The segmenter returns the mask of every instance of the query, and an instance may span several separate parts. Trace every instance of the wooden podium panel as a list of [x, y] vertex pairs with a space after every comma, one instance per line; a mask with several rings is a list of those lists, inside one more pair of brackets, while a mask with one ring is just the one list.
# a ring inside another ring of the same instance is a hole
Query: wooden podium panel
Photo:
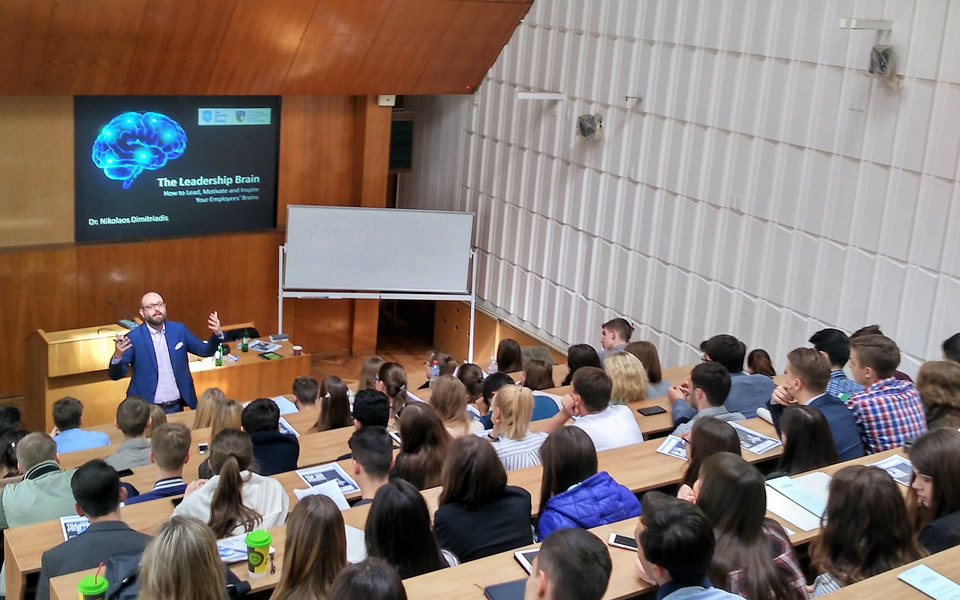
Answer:
[[[130, 374], [116, 381], [109, 379], [108, 366], [115, 347], [114, 337], [127, 331], [116, 324], [57, 332], [36, 331], [27, 338], [26, 373], [27, 384], [24, 423], [29, 430], [49, 431], [53, 428], [52, 405], [63, 396], [74, 396], [84, 403], [83, 425], [90, 426], [114, 423], [116, 414], [116, 406], [126, 397]], [[216, 367], [213, 358], [204, 359], [191, 355], [189, 364], [198, 396], [207, 387], [220, 387], [229, 398], [244, 402], [260, 397], [289, 393], [293, 378], [310, 374], [310, 358], [308, 354], [293, 356], [292, 344], [284, 341], [277, 353], [285, 358], [272, 360], [260, 359], [257, 352], [240, 353], [239, 344], [231, 342], [229, 347], [239, 359], [235, 360], [230, 355], [224, 356], [223, 367]]]

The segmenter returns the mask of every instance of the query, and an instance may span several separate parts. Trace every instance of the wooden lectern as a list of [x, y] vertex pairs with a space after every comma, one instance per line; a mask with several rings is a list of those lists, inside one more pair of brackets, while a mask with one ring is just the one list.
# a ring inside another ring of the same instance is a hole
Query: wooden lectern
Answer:
[[[26, 395], [24, 425], [28, 430], [49, 432], [53, 427], [52, 406], [60, 397], [71, 396], [78, 398], [84, 405], [83, 426], [109, 424], [115, 421], [117, 405], [125, 398], [130, 374], [116, 381], [109, 379], [108, 365], [115, 348], [114, 338], [127, 330], [117, 325], [102, 326], [56, 332], [36, 331], [28, 337], [26, 345]], [[198, 395], [207, 387], [220, 387], [229, 398], [244, 402], [260, 397], [272, 397], [290, 392], [291, 384], [296, 377], [310, 374], [310, 354], [293, 355], [292, 344], [284, 341], [276, 352], [285, 358], [274, 360], [261, 360], [256, 352], [241, 353], [237, 343], [230, 343], [235, 358], [226, 356], [223, 367], [216, 367], [211, 359], [202, 360], [191, 354], [189, 366]], [[237, 325], [224, 326], [224, 330], [254, 328], [253, 322]]]

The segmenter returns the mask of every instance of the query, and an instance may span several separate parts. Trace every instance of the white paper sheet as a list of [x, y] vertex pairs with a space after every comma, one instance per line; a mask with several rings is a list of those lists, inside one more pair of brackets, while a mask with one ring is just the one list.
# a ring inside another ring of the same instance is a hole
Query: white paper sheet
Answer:
[[330, 480], [307, 489], [294, 489], [294, 493], [299, 501], [306, 497], [316, 495], [326, 496], [335, 502], [337, 506], [341, 511], [348, 510], [350, 507], [343, 494], [336, 480]]
[[811, 531], [820, 528], [820, 519], [805, 509], [795, 503], [769, 486], [765, 486], [767, 498], [767, 510], [773, 513], [804, 531]]

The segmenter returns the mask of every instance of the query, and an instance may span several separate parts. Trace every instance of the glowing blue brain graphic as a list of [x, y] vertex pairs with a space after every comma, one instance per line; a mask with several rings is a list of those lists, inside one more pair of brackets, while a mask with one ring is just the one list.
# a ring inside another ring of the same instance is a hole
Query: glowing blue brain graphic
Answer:
[[92, 153], [92, 160], [97, 167], [104, 170], [104, 174], [110, 179], [123, 181], [123, 189], [129, 189], [136, 178], [145, 170], [156, 170], [165, 166], [168, 161], [178, 159], [185, 152], [187, 139], [184, 130], [176, 121], [165, 115], [153, 112], [127, 112], [115, 117], [102, 129], [93, 146]]

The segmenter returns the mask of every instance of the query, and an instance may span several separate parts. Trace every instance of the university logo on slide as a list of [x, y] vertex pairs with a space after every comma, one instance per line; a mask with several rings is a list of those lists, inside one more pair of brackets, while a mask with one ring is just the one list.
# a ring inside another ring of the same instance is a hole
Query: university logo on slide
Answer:
[[244, 121], [246, 116], [246, 112], [242, 110], [237, 110], [235, 114], [236, 118], [238, 122], [242, 122]]
[[109, 179], [123, 181], [122, 189], [129, 189], [137, 177], [145, 170], [156, 170], [165, 166], [169, 160], [177, 159], [185, 152], [187, 140], [186, 133], [176, 121], [165, 115], [154, 112], [127, 112], [114, 117], [100, 132], [93, 145], [92, 158], [95, 165], [102, 170]]
[[213, 111], [211, 110], [203, 110], [201, 114], [201, 117], [204, 122], [210, 122], [213, 118]]

